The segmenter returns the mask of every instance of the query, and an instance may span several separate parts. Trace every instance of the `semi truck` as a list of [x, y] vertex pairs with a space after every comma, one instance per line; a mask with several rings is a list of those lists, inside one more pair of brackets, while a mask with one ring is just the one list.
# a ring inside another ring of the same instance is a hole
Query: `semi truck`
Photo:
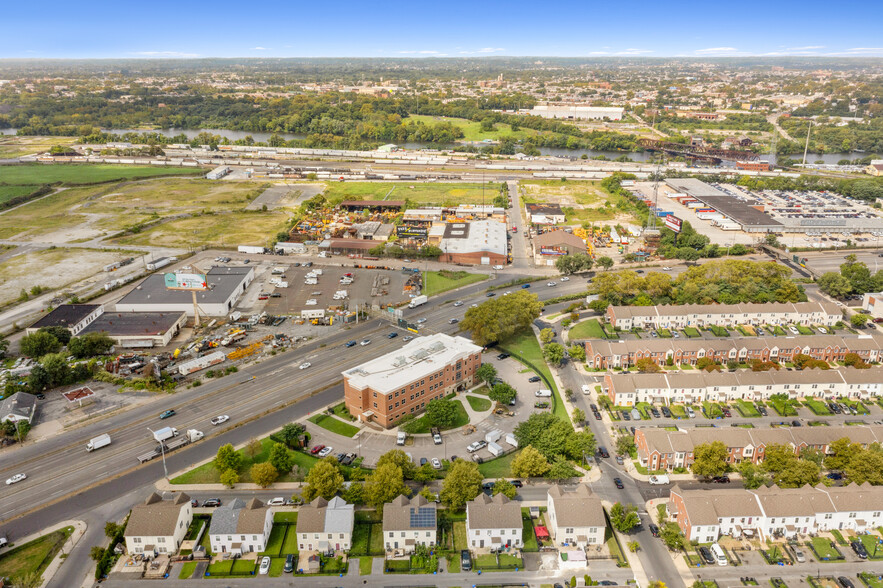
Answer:
[[106, 446], [111, 444], [111, 438], [109, 434], [106, 433], [91, 439], [86, 445], [86, 449], [90, 452], [95, 450]]
[[412, 309], [427, 303], [429, 297], [425, 295], [421, 295], [415, 297], [409, 302], [408, 307]]
[[[143, 464], [155, 458], [159, 457], [165, 452], [169, 452], [189, 444], [200, 440], [204, 437], [204, 433], [194, 429], [186, 430], [186, 435], [166, 437], [166, 440], [158, 443], [151, 451], [138, 456], [139, 462]], [[154, 433], [154, 438], [156, 438], [158, 433], [163, 430], [159, 430]], [[176, 430], [172, 430], [177, 434]]]
[[265, 251], [263, 247], [254, 246], [240, 245], [237, 250], [241, 253], [256, 254], [263, 254]]

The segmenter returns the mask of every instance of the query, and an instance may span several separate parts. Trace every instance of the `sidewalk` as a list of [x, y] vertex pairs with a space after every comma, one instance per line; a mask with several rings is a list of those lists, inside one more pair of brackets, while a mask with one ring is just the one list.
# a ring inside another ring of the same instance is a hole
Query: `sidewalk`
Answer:
[[[692, 586], [694, 579], [692, 572], [684, 558], [679, 551], [673, 557], [671, 551], [668, 551], [669, 556], [672, 558], [673, 564], [681, 578], [684, 586]], [[658, 505], [668, 503], [668, 498], [656, 498], [646, 502], [645, 506], [652, 520], [656, 522], [656, 510]]]
[[43, 536], [65, 527], [72, 526], [73, 531], [70, 537], [63, 545], [61, 549], [49, 564], [42, 574], [42, 581], [38, 588], [43, 588], [48, 584], [64, 561], [66, 561], [61, 556], [69, 554], [88, 528], [85, 521], [75, 520], [68, 520], [56, 524], [46, 528], [36, 533], [20, 538], [15, 538], [7, 548], [0, 549], [1, 554]]

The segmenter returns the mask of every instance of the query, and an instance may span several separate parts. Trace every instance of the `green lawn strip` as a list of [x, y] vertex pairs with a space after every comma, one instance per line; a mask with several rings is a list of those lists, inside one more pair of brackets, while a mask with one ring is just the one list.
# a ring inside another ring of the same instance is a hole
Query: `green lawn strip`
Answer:
[[605, 530], [605, 542], [612, 557], [613, 557], [623, 562], [627, 562], [627, 561], [612, 530], [608, 525]]
[[274, 515], [274, 523], [289, 523], [293, 525], [296, 525], [298, 517], [298, 512], [276, 512]]
[[[457, 399], [452, 399], [457, 412], [455, 420], [450, 426], [444, 427], [438, 427], [442, 430], [454, 429], [464, 426], [469, 423], [469, 418], [468, 414], [463, 406], [461, 401]], [[427, 418], [425, 414], [407, 424], [407, 429], [410, 434], [428, 434], [432, 426]]]
[[235, 576], [251, 576], [256, 571], [257, 565], [257, 560], [251, 560], [237, 559], [235, 560], [227, 560], [215, 562], [208, 565], [206, 572], [210, 576], [228, 577]]
[[740, 414], [744, 417], [759, 417], [761, 416], [754, 404], [743, 400], [736, 400], [735, 405]]
[[195, 571], [198, 562], [190, 562], [185, 562], [182, 567], [178, 577], [183, 580], [191, 578], [191, 577]]
[[831, 547], [830, 542], [827, 538], [819, 537], [813, 537], [810, 542], [815, 553], [823, 561], [833, 561], [842, 559], [842, 557], [835, 549]]
[[[483, 385], [475, 389], [469, 391], [470, 394], [477, 394], [486, 396], [490, 394], [490, 389], [487, 385]], [[531, 371], [530, 369], [526, 371]]]
[[308, 418], [309, 421], [331, 432], [347, 437], [352, 437], [359, 432], [359, 428], [350, 424], [343, 422], [336, 418], [325, 414], [317, 414]]
[[669, 329], [661, 328], [662, 329], [657, 329], [657, 333], [660, 338], [672, 338], [672, 335], [670, 330]]
[[266, 555], [271, 556], [280, 556], [282, 546], [284, 538], [288, 525], [282, 524], [274, 524], [264, 552], [258, 555], [262, 556]]
[[766, 402], [770, 406], [781, 416], [797, 416], [797, 413], [790, 400], [782, 401], [775, 399], [771, 399]]
[[571, 328], [568, 334], [568, 338], [572, 341], [578, 339], [605, 339], [608, 337], [598, 319], [594, 318], [585, 321], [581, 321]]
[[839, 545], [844, 546], [848, 545], [848, 543], [838, 529], [834, 529], [830, 531]]
[[486, 554], [480, 555], [475, 558], [475, 566], [476, 570], [489, 571], [494, 571], [513, 570], [517, 567], [523, 569], [523, 559], [504, 553], [499, 554], [499, 563], [495, 554]]
[[641, 413], [643, 420], [650, 420], [651, 416], [650, 412], [651, 406], [649, 403], [643, 402], [638, 402], [635, 407]]
[[355, 421], [356, 419], [349, 411], [346, 407], [345, 402], [341, 402], [331, 408], [332, 413], [341, 418], [347, 420], [351, 421]]
[[82, 185], [124, 180], [175, 175], [182, 176], [202, 175], [205, 170], [189, 168], [113, 165], [99, 165], [55, 164], [51, 165], [33, 164], [4, 166], [2, 180], [3, 184], [18, 185], [34, 185], [51, 184], [59, 182], [69, 185]]
[[699, 331], [695, 328], [693, 327], [684, 327], [683, 330], [685, 335], [690, 338], [697, 338], [701, 336]]
[[296, 556], [299, 552], [298, 539], [296, 531], [296, 524], [289, 525], [289, 526], [283, 542], [280, 555], [284, 556], [291, 554]]
[[813, 335], [814, 331], [810, 328], [802, 325], [795, 325], [797, 329], [801, 335]]
[[523, 546], [522, 550], [528, 552], [537, 552], [539, 548], [534, 528], [533, 521], [530, 516], [528, 508], [522, 508], [522, 514], [523, 532], [522, 536]]
[[283, 574], [286, 557], [272, 557], [268, 574], [271, 577], [281, 577]]
[[460, 551], [468, 548], [468, 543], [466, 533], [465, 521], [453, 521], [454, 545], [455, 551]]
[[879, 535], [863, 534], [858, 536], [858, 539], [862, 542], [868, 554], [868, 559], [875, 560], [883, 559], [883, 548], [877, 543], [880, 539]]
[[708, 418], [714, 418], [723, 417], [723, 413], [720, 406], [716, 403], [714, 403], [707, 401], [703, 401], [703, 408], [705, 409], [705, 413]]
[[516, 451], [494, 459], [486, 461], [478, 465], [479, 471], [485, 479], [493, 479], [511, 477], [511, 464], [515, 457], [519, 454], [520, 450]]
[[470, 395], [466, 395], [466, 398], [469, 403], [470, 407], [477, 412], [481, 412], [486, 411], [490, 409], [492, 404], [488, 398], [482, 398]]
[[869, 410], [865, 407], [863, 403], [859, 401], [848, 399], [842, 399], [839, 401], [854, 409], [860, 414], [869, 414]]
[[39, 537], [27, 543], [15, 547], [0, 555], [0, 577], [13, 578], [32, 572], [41, 576], [50, 563], [73, 532], [73, 527], [66, 527]]
[[730, 335], [729, 331], [725, 328], [714, 325], [708, 329], [716, 336], [721, 337], [729, 337]]
[[446, 556], [447, 560], [447, 569], [448, 573], [460, 573], [460, 559], [459, 552], [455, 554], [450, 554]]
[[831, 415], [832, 413], [828, 407], [824, 402], [817, 400], [813, 399], [809, 399], [804, 402], [805, 406], [807, 406], [814, 414], [819, 415]]
[[883, 588], [883, 581], [879, 574], [875, 574], [868, 572], [861, 572], [858, 576], [865, 585], [869, 588]]
[[687, 416], [686, 410], [684, 405], [678, 404], [671, 404], [669, 407], [674, 418], [686, 418]]
[[782, 336], [786, 335], [786, 333], [784, 329], [780, 326], [771, 326], [773, 327], [768, 327], [772, 332], [774, 334], [777, 336]]
[[372, 572], [373, 564], [373, 557], [367, 556], [359, 556], [359, 575], [364, 576], [370, 576]]
[[554, 399], [554, 405], [553, 414], [566, 421], [570, 422], [566, 409], [551, 373], [542, 355], [542, 351], [539, 342], [531, 329], [528, 328], [518, 333], [507, 341], [498, 345], [501, 349], [509, 353], [516, 359], [523, 360], [528, 367], [532, 367], [540, 373], [551, 388]]
[[489, 277], [485, 274], [476, 274], [463, 271], [440, 270], [423, 272], [423, 285], [422, 294], [429, 296], [435, 295], [467, 285], [482, 281]]

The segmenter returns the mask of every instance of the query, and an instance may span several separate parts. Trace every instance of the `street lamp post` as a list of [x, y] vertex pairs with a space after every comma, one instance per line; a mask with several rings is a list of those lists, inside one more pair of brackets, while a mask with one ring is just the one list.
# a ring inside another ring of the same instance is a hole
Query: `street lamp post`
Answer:
[[[164, 451], [165, 447], [163, 442], [159, 442], [159, 444], [161, 449], [161, 453], [164, 471], [164, 476], [167, 480], [168, 476], [167, 468], [166, 464]], [[149, 428], [148, 426], [148, 430], [152, 433], [155, 433]]]

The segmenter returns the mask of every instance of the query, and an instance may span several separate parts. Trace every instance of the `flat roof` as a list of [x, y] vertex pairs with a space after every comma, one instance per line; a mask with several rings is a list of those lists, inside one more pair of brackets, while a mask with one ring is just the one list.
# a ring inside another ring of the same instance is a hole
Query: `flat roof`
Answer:
[[457, 223], [449, 223], [445, 226], [445, 230], [440, 247], [445, 254], [459, 254], [483, 252], [507, 255], [507, 234], [505, 224], [492, 220], [480, 220], [471, 222]]
[[91, 304], [63, 304], [54, 309], [33, 323], [29, 328], [37, 329], [43, 327], [47, 327], [58, 326], [67, 328], [77, 324], [98, 309], [101, 305]]
[[[225, 303], [230, 297], [253, 272], [253, 268], [240, 266], [230, 267], [220, 267], [216, 266], [211, 269], [205, 277], [210, 290], [196, 292], [197, 303]], [[166, 289], [163, 273], [157, 273], [149, 276], [119, 301], [117, 305], [136, 304], [192, 304], [192, 295], [190, 291], [170, 290]]]
[[[781, 227], [782, 223], [776, 220], [767, 213], [752, 207], [751, 205], [736, 198], [700, 180], [692, 178], [681, 178], [679, 179], [666, 179], [665, 182], [672, 188], [688, 195], [704, 203], [744, 226], [760, 226]], [[765, 204], [757, 201], [758, 206]]]
[[105, 332], [110, 336], [154, 336], [163, 335], [170, 330], [184, 317], [186, 312], [106, 312], [84, 329], [81, 333], [98, 332]]
[[429, 374], [435, 373], [450, 364], [463, 359], [472, 354], [481, 352], [481, 347], [462, 337], [453, 337], [441, 332], [428, 336], [417, 337], [399, 349], [342, 372], [344, 377], [353, 388], [361, 389], [369, 388], [374, 391], [388, 394]]

